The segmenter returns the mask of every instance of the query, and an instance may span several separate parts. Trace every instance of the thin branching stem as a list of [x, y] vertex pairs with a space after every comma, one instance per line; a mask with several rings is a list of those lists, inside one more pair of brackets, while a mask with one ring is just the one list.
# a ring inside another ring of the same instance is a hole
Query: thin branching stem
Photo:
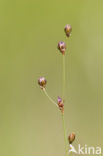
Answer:
[[58, 107], [57, 103], [49, 96], [45, 88], [43, 88], [43, 90], [45, 94], [51, 102], [55, 105], [57, 106], [55, 107]]

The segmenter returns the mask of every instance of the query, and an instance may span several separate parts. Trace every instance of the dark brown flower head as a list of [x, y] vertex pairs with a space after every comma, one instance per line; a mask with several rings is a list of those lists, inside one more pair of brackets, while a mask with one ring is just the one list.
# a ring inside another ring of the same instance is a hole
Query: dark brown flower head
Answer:
[[75, 133], [71, 133], [68, 138], [69, 144], [72, 144], [75, 139]]
[[70, 24], [67, 24], [64, 29], [65, 32], [67, 37], [70, 37], [72, 30], [72, 28]]
[[66, 49], [66, 44], [62, 41], [61, 40], [58, 44], [58, 45], [57, 47], [64, 56]]
[[57, 103], [59, 108], [63, 113], [64, 111], [64, 101], [58, 96]]
[[41, 89], [45, 88], [47, 82], [45, 78], [44, 77], [40, 77], [38, 80], [38, 84], [40, 85]]

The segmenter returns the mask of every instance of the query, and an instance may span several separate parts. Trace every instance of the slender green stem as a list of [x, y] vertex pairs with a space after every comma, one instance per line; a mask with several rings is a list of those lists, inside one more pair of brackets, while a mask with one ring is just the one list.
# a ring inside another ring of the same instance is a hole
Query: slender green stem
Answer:
[[66, 80], [65, 75], [65, 53], [63, 56], [63, 89], [62, 98], [65, 98], [65, 78]]
[[65, 122], [64, 117], [64, 113], [62, 113], [62, 120], [64, 133], [64, 137], [65, 147], [65, 155], [67, 155], [67, 142], [66, 133]]
[[[63, 87], [62, 98], [65, 99], [65, 86], [66, 88], [65, 84], [66, 80], [66, 76], [64, 75], [66, 75], [65, 68], [65, 53], [63, 56], [63, 73], [62, 71], [63, 75]], [[64, 136], [65, 148], [65, 155], [67, 156], [67, 138], [66, 133], [65, 122], [64, 117], [64, 113], [63, 111], [62, 116], [63, 128], [64, 132]]]
[[43, 88], [43, 90], [45, 94], [51, 102], [57, 106], [58, 107], [57, 103], [49, 96], [45, 88]]

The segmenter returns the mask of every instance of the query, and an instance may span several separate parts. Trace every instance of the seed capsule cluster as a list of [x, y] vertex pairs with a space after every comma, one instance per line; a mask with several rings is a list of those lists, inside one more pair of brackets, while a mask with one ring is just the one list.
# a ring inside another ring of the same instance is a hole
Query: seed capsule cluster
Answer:
[[[59, 42], [57, 47], [60, 52], [64, 55], [66, 50], [66, 46], [65, 42], [61, 41]], [[64, 29], [65, 33], [67, 37], [70, 37], [72, 30], [72, 28], [70, 24], [67, 24]]]
[[58, 104], [59, 109], [63, 112], [64, 112], [64, 103], [62, 99], [58, 96], [57, 102]]
[[39, 84], [41, 89], [45, 88], [46, 86], [47, 81], [44, 77], [40, 77], [38, 80], [38, 84]]
[[61, 53], [64, 55], [66, 50], [66, 44], [62, 41], [61, 40], [58, 44], [58, 46], [57, 46]]
[[65, 33], [67, 37], [70, 37], [72, 30], [72, 28], [70, 24], [67, 24], [64, 29]]
[[75, 139], [75, 133], [71, 133], [68, 137], [69, 144], [72, 144]]

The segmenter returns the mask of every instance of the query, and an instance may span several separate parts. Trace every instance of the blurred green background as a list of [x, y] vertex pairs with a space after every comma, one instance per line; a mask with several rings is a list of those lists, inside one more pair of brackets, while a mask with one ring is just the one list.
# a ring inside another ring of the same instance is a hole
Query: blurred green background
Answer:
[[[76, 140], [74, 144], [75, 148], [79, 142], [81, 145], [96, 146], [103, 146], [103, 122], [102, 124], [103, 116], [103, 0], [71, 0], [51, 0], [53, 1], [46, 0], [42, 1], [36, 0], [9, 0], [0, 0], [0, 67], [1, 70], [0, 79], [0, 156], [64, 156], [64, 146], [63, 131], [60, 114], [54, 105], [49, 102], [38, 85], [37, 82], [38, 77], [45, 76], [48, 82], [47, 85], [47, 90], [54, 100], [57, 100], [57, 96], [62, 94], [62, 56], [57, 49], [57, 43], [61, 40], [66, 41], [68, 48], [66, 54], [66, 89], [65, 112], [65, 118], [67, 130], [67, 134], [71, 133], [72, 131], [76, 133]], [[69, 40], [66, 39], [63, 28], [67, 23], [72, 25], [73, 30], [72, 35]]]

